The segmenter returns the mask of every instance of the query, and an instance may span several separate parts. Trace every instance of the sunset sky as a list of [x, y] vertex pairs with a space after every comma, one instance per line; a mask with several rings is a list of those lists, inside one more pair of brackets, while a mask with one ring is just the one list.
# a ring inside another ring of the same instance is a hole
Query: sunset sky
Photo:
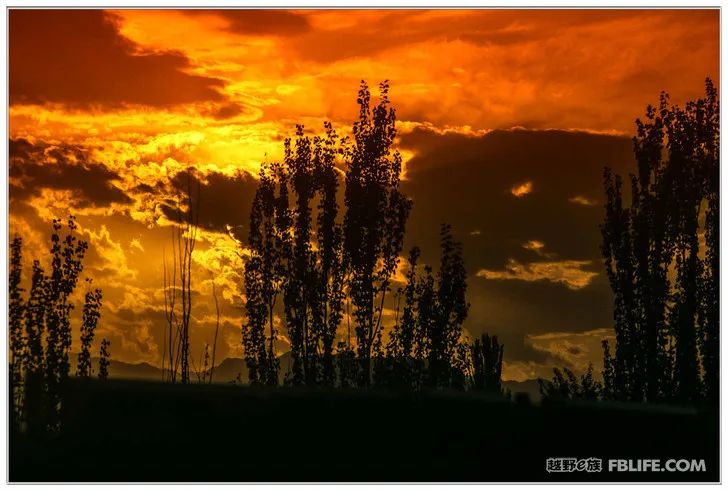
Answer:
[[113, 359], [160, 364], [164, 320], [162, 280], [163, 251], [171, 249], [171, 222], [161, 205], [178, 191], [179, 174], [192, 165], [203, 174], [199, 244], [194, 256], [195, 299], [191, 343], [195, 358], [212, 338], [215, 320], [211, 281], [222, 291], [223, 327], [217, 358], [241, 357], [242, 267], [239, 247], [227, 231], [244, 236], [260, 163], [281, 157], [283, 140], [300, 122], [313, 134], [328, 120], [344, 134], [357, 115], [356, 95], [361, 79], [373, 86], [386, 79], [391, 83], [390, 97], [398, 116], [398, 146], [406, 162], [403, 189], [414, 201], [404, 246], [420, 245], [425, 262], [437, 264], [439, 223], [449, 222], [464, 245], [471, 309], [465, 328], [471, 336], [487, 331], [505, 341], [504, 379], [523, 380], [547, 375], [555, 364], [582, 370], [590, 360], [601, 368], [599, 342], [612, 334], [611, 295], [598, 251], [603, 199], [600, 176], [605, 165], [625, 175], [634, 168], [630, 142], [636, 118], [666, 90], [677, 104], [702, 95], [705, 76], [719, 83], [719, 10], [158, 10], [11, 10], [9, 27], [10, 139], [10, 231], [22, 235], [27, 244], [25, 266], [47, 246], [51, 219], [74, 213], [90, 247], [85, 273], [105, 292], [99, 335], [111, 339]]

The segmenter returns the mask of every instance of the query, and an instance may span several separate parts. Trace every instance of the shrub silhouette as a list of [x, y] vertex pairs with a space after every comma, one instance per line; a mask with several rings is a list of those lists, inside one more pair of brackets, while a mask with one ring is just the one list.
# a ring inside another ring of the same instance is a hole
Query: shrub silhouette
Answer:
[[499, 394], [502, 392], [501, 379], [504, 345], [499, 344], [496, 336], [491, 337], [485, 332], [480, 339], [476, 339], [470, 348], [473, 362], [473, 388]]
[[561, 369], [557, 368], [553, 369], [554, 375], [551, 381], [538, 378], [539, 390], [544, 399], [569, 399], [596, 400], [600, 398], [603, 391], [603, 385], [594, 378], [592, 363], [589, 365], [587, 371], [578, 378], [570, 369], [566, 368]]

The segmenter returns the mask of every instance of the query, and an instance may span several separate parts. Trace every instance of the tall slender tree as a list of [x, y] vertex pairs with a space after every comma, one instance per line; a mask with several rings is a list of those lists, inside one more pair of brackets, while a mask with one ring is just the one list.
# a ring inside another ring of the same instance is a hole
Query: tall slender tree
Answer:
[[184, 196], [178, 192], [175, 201], [176, 221], [172, 228], [172, 248], [171, 271], [165, 256], [163, 260], [166, 327], [163, 361], [167, 358], [168, 366], [169, 380], [174, 383], [179, 375], [179, 381], [186, 384], [190, 382], [190, 332], [192, 316], [192, 257], [196, 245], [199, 227], [200, 181], [190, 167], [183, 173], [176, 175], [177, 180], [184, 178], [186, 183], [179, 182], [173, 183], [179, 188], [186, 186]]
[[210, 366], [208, 374], [209, 375], [208, 382], [210, 385], [213, 381], [213, 376], [215, 367], [216, 357], [216, 353], [218, 341], [218, 337], [220, 325], [220, 309], [214, 278], [213, 276], [211, 283], [213, 298], [215, 304], [216, 316], [216, 320], [215, 331], [213, 339], [212, 352]]
[[338, 220], [339, 209], [338, 204], [339, 174], [335, 165], [335, 159], [337, 155], [337, 135], [330, 123], [325, 122], [325, 137], [314, 137], [313, 166], [314, 179], [319, 196], [318, 210], [316, 220], [316, 230], [315, 269], [316, 287], [314, 291], [313, 325], [318, 327], [315, 337], [320, 341], [322, 384], [329, 386], [333, 385], [335, 380], [334, 353], [334, 344], [338, 327], [343, 318], [343, 305], [345, 294], [345, 272], [343, 262], [343, 234], [342, 227]]
[[311, 202], [314, 198], [316, 191], [313, 164], [311, 139], [303, 135], [303, 126], [297, 125], [296, 138], [292, 146], [290, 138], [285, 141], [284, 167], [290, 179], [291, 193], [294, 203], [292, 212], [293, 220], [293, 245], [285, 291], [285, 300], [286, 318], [291, 345], [292, 361], [292, 381], [295, 385], [306, 383], [310, 385], [315, 384], [316, 374], [315, 346], [316, 342], [312, 316], [313, 300], [315, 293], [314, 261], [312, 243], [313, 232]]
[[473, 368], [473, 380], [472, 384], [474, 389], [498, 394], [502, 393], [501, 378], [504, 346], [499, 343], [496, 336], [490, 336], [485, 332], [480, 339], [475, 339], [474, 343], [470, 346]]
[[[102, 293], [99, 288], [86, 291], [82, 317], [81, 334], [81, 349], [78, 356], [78, 364], [76, 374], [79, 377], [90, 377], [92, 373], [91, 354], [91, 347], [94, 337], [96, 328], [101, 315], [100, 311], [102, 304]], [[93, 282], [87, 277], [86, 281], [89, 285]]]
[[451, 386], [452, 365], [462, 333], [462, 325], [467, 315], [469, 308], [469, 304], [466, 299], [467, 284], [461, 244], [455, 241], [452, 235], [450, 225], [442, 224], [440, 233], [442, 254], [440, 268], [437, 274], [437, 284], [432, 309], [432, 317], [427, 324], [426, 333], [429, 339], [429, 348], [428, 363], [430, 375], [429, 384], [434, 387]]
[[[246, 295], [249, 308], [245, 340], [250, 365], [264, 366], [263, 359], [277, 364], [272, 343], [275, 336], [273, 324], [277, 298], [283, 297], [282, 312], [291, 344], [292, 366], [288, 376], [292, 384], [333, 385], [335, 380], [334, 347], [337, 329], [343, 317], [344, 282], [342, 229], [338, 219], [337, 197], [339, 180], [335, 163], [338, 139], [331, 125], [325, 122], [325, 135], [311, 138], [305, 135], [303, 127], [297, 126], [295, 139], [285, 140], [283, 162], [264, 166], [251, 213], [249, 243], [251, 255], [246, 265]], [[265, 319], [269, 325], [269, 335], [261, 334], [260, 324]], [[268, 342], [268, 353], [264, 354], [260, 344]]]
[[719, 105], [716, 88], [709, 79], [706, 83], [706, 98], [701, 100], [696, 104], [695, 111], [702, 123], [701, 136], [703, 153], [701, 157], [702, 167], [705, 177], [706, 210], [705, 223], [705, 264], [701, 280], [700, 333], [700, 347], [702, 355], [702, 366], [704, 373], [704, 387], [706, 397], [713, 402], [719, 399], [719, 379], [720, 369], [719, 356], [720, 350], [719, 337], [720, 309], [720, 262], [719, 258], [720, 244], [720, 194], [719, 171], [720, 167], [719, 152], [720, 148]]
[[45, 379], [45, 352], [43, 342], [46, 335], [45, 319], [48, 291], [46, 287], [47, 279], [45, 272], [38, 260], [33, 260], [31, 284], [28, 298], [25, 304], [25, 336], [26, 342], [24, 354], [24, 371], [22, 411], [22, 420], [27, 426], [29, 433], [44, 433], [46, 405], [45, 392], [46, 388]]
[[108, 379], [109, 373], [109, 368], [111, 363], [110, 358], [111, 354], [109, 349], [111, 345], [111, 343], [108, 339], [104, 338], [101, 343], [100, 349], [99, 366], [99, 379], [104, 380]]
[[10, 252], [10, 266], [8, 288], [8, 319], [10, 339], [10, 374], [9, 378], [10, 388], [10, 394], [11, 418], [15, 427], [19, 424], [21, 416], [20, 412], [22, 403], [22, 385], [26, 351], [26, 341], [23, 330], [24, 305], [22, 296], [23, 290], [21, 286], [22, 274], [22, 238], [16, 235], [11, 242]]
[[401, 320], [399, 316], [399, 308], [397, 308], [397, 320], [390, 334], [389, 341], [387, 347], [387, 353], [392, 365], [391, 372], [388, 376], [390, 384], [409, 389], [415, 389], [419, 387], [419, 377], [421, 370], [419, 363], [420, 359], [415, 356], [415, 347], [418, 336], [418, 281], [417, 266], [421, 252], [418, 247], [413, 247], [409, 253], [405, 287], [399, 292], [398, 301], [403, 295], [404, 303]]
[[[9, 281], [10, 298], [9, 307], [11, 391], [15, 429], [27, 431], [33, 435], [40, 436], [57, 433], [61, 428], [64, 392], [70, 372], [70, 352], [72, 339], [71, 314], [74, 308], [72, 297], [83, 268], [83, 260], [88, 247], [88, 243], [79, 238], [75, 219], [72, 215], [65, 224], [60, 220], [53, 220], [49, 254], [50, 258], [49, 275], [39, 261], [33, 260], [28, 299], [23, 299], [21, 285], [22, 238], [17, 237], [12, 241]], [[84, 355], [91, 342], [92, 333], [98, 320], [101, 295], [100, 289], [87, 294], [81, 330], [81, 354], [79, 364], [79, 375], [83, 375], [90, 370], [90, 356]]]
[[[275, 175], [281, 176], [279, 166], [262, 166], [258, 186], [251, 211], [248, 241], [250, 253], [245, 265], [244, 279], [245, 283], [247, 320], [243, 327], [243, 345], [251, 383], [255, 384], [276, 385], [278, 381], [278, 362], [274, 350], [274, 341], [277, 335], [274, 322], [277, 300], [282, 290], [284, 275], [282, 261], [289, 256], [285, 248], [281, 247], [282, 235], [276, 226], [283, 220], [278, 214], [282, 210], [277, 201]], [[287, 205], [283, 210], [287, 214]]]
[[366, 83], [362, 82], [357, 101], [360, 108], [359, 120], [353, 125], [353, 143], [347, 146], [344, 156], [347, 166], [344, 200], [346, 207], [344, 223], [344, 262], [349, 274], [348, 286], [351, 299], [357, 344], [357, 356], [360, 363], [360, 385], [366, 387], [371, 383], [371, 357], [373, 344], [381, 330], [386, 295], [390, 290], [391, 278], [398, 264], [406, 223], [412, 203], [400, 190], [400, 184], [402, 160], [400, 154], [392, 149], [396, 133], [395, 124], [396, 118], [394, 109], [390, 107], [388, 81], [380, 85], [380, 101], [372, 108], [370, 91]]
[[629, 206], [622, 204], [622, 179], [605, 169], [606, 213], [602, 229], [602, 250], [609, 280], [615, 297], [614, 310], [616, 341], [614, 357], [605, 345], [605, 391], [613, 398], [651, 401], [675, 397], [684, 400], [694, 400], [709, 392], [716, 384], [718, 319], [717, 314], [717, 249], [718, 101], [712, 81], [706, 82], [706, 97], [687, 104], [684, 108], [669, 105], [669, 95], [662, 93], [658, 108], [648, 107], [645, 121], [638, 120], [634, 146], [638, 174], [630, 176], [631, 198]]
[[[705, 395], [705, 387], [701, 386], [702, 378], [717, 377], [717, 366], [711, 367], [710, 375], [701, 378], [700, 356], [699, 349], [711, 351], [707, 358], [709, 366], [716, 351], [712, 338], [718, 331], [718, 318], [708, 306], [715, 291], [709, 287], [711, 274], [704, 271], [714, 267], [710, 262], [718, 249], [710, 250], [706, 247], [717, 245], [709, 229], [717, 229], [717, 224], [708, 222], [715, 218], [710, 208], [705, 213], [705, 204], [716, 199], [718, 174], [719, 122], [717, 92], [711, 81], [706, 80], [706, 97], [687, 103], [684, 108], [673, 106], [669, 112], [669, 122], [666, 133], [667, 139], [668, 165], [671, 169], [670, 191], [672, 206], [677, 275], [671, 314], [673, 319], [676, 342], [675, 379], [678, 399], [693, 400]], [[706, 308], [704, 325], [700, 326], [700, 306], [702, 300]], [[701, 327], [708, 342], [700, 345]], [[703, 255], [701, 253], [701, 235], [704, 235]], [[714, 385], [714, 379], [706, 385]], [[701, 291], [706, 297], [700, 299]], [[717, 211], [713, 201], [713, 212]]]
[[79, 239], [76, 234], [77, 226], [72, 215], [67, 222], [68, 233], [62, 240], [60, 234], [63, 228], [61, 220], [54, 220], [51, 241], [51, 275], [45, 282], [46, 293], [45, 326], [47, 340], [45, 348], [45, 383], [47, 387], [48, 407], [48, 427], [52, 432], [60, 429], [62, 393], [70, 371], [69, 352], [72, 340], [70, 316], [74, 306], [70, 298], [76, 286], [83, 267], [82, 261], [88, 246], [87, 242]]

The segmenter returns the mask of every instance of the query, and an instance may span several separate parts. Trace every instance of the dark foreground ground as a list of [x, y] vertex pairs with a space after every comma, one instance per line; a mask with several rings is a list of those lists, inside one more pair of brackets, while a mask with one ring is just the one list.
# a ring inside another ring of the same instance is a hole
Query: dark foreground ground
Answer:
[[[67, 395], [63, 435], [51, 441], [40, 442], [10, 435], [10, 481], [27, 481], [383, 481], [718, 481], [718, 412], [702, 409], [638, 405], [510, 403], [472, 394], [443, 394], [398, 395], [386, 393], [304, 391], [287, 389], [259, 390], [229, 385], [183, 387], [136, 381], [73, 381]], [[607, 459], [705, 459], [707, 472], [689, 473], [665, 472], [608, 472]], [[545, 460], [550, 457], [599, 458], [603, 463], [603, 472], [547, 473]]]

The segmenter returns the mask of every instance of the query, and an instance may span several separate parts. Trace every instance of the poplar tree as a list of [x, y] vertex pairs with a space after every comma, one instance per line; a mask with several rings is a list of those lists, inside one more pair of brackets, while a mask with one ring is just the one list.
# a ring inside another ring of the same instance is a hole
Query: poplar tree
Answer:
[[466, 299], [467, 284], [461, 244], [455, 241], [452, 235], [450, 225], [443, 224], [440, 231], [441, 241], [441, 257], [440, 268], [437, 274], [437, 283], [431, 303], [430, 311], [432, 316], [427, 322], [426, 333], [429, 339], [428, 367], [429, 371], [429, 384], [434, 387], [444, 387], [451, 386], [451, 379], [453, 375], [453, 364], [462, 333], [462, 325], [467, 315], [469, 308], [469, 304]]
[[243, 327], [243, 346], [251, 384], [278, 385], [278, 361], [274, 351], [274, 344], [277, 334], [274, 321], [278, 296], [281, 292], [283, 271], [281, 265], [282, 258], [277, 223], [281, 220], [277, 216], [276, 187], [275, 176], [280, 170], [275, 166], [263, 166], [260, 172], [258, 185], [251, 210], [248, 242], [250, 254], [245, 263], [244, 277], [246, 298], [246, 322]]
[[413, 247], [409, 254], [405, 288], [398, 293], [398, 302], [404, 296], [404, 305], [400, 321], [399, 314], [399, 306], [397, 310], [397, 321], [390, 334], [387, 351], [391, 364], [391, 373], [388, 374], [389, 384], [409, 389], [416, 389], [419, 384], [419, 376], [421, 368], [415, 355], [415, 346], [418, 335], [418, 276], [417, 271], [418, 261], [421, 253], [419, 247]]
[[473, 369], [473, 377], [472, 385], [475, 390], [482, 390], [497, 394], [502, 394], [501, 378], [504, 347], [498, 340], [496, 336], [490, 336], [485, 332], [480, 339], [476, 338], [474, 342], [470, 347]]
[[390, 288], [391, 280], [398, 263], [411, 202], [400, 190], [402, 159], [400, 154], [392, 149], [396, 134], [395, 123], [397, 118], [388, 98], [389, 86], [385, 80], [380, 86], [380, 101], [372, 108], [370, 91], [366, 83], [362, 81], [357, 101], [360, 109], [358, 121], [353, 124], [353, 142], [345, 149], [344, 158], [347, 163], [344, 200], [346, 207], [344, 222], [344, 263], [349, 275], [348, 284], [357, 341], [356, 352], [360, 370], [359, 385], [367, 388], [371, 382], [371, 365], [372, 347], [381, 330], [385, 300]]
[[[75, 217], [71, 216], [66, 223], [64, 236], [64, 224], [60, 219], [53, 220], [49, 254], [50, 268], [44, 270], [39, 260], [33, 260], [28, 297], [23, 299], [23, 290], [20, 286], [22, 269], [22, 239], [16, 236], [11, 244], [9, 286], [10, 371], [11, 394], [15, 429], [23, 429], [36, 436], [45, 436], [58, 433], [61, 428], [63, 405], [63, 396], [70, 371], [70, 352], [72, 339], [71, 314], [74, 308], [72, 297], [83, 268], [83, 260], [89, 244], [78, 237]], [[99, 289], [87, 293], [81, 329], [81, 354], [79, 358], [79, 375], [84, 376], [90, 369], [90, 356], [87, 352], [93, 337], [93, 331], [100, 316], [101, 294]]]
[[[295, 140], [288, 139], [284, 142], [284, 162], [264, 166], [251, 213], [249, 242], [250, 252], [245, 273], [247, 321], [244, 331], [246, 359], [251, 370], [251, 380], [258, 381], [263, 370], [268, 370], [267, 383], [272, 386], [277, 379], [278, 363], [273, 350], [273, 341], [277, 334], [274, 321], [278, 298], [282, 296], [282, 307], [279, 311], [283, 316], [291, 345], [292, 365], [288, 381], [295, 385], [333, 385], [335, 381], [334, 350], [337, 329], [343, 317], [344, 282], [342, 229], [338, 219], [338, 174], [335, 166], [338, 138], [330, 123], [324, 123], [325, 136], [305, 137], [303, 126], [297, 126]], [[262, 325], [268, 322], [267, 336]]]
[[[91, 347], [94, 337], [96, 328], [101, 315], [100, 311], [102, 304], [102, 293], [100, 289], [96, 289], [86, 291], [82, 317], [81, 334], [81, 348], [78, 358], [78, 364], [76, 374], [79, 377], [90, 377], [92, 372], [91, 361]], [[86, 279], [87, 283], [91, 284], [91, 279]]]
[[602, 227], [602, 251], [609, 281], [614, 293], [615, 347], [614, 356], [606, 343], [604, 364], [605, 394], [612, 398], [651, 401], [675, 398], [686, 401], [707, 397], [715, 398], [717, 392], [719, 319], [717, 294], [718, 254], [718, 157], [719, 119], [717, 93], [711, 81], [706, 80], [706, 97], [687, 103], [684, 108], [669, 105], [669, 95], [662, 93], [658, 108], [648, 106], [645, 121], [637, 120], [637, 134], [633, 140], [638, 174], [630, 176], [630, 200], [628, 205], [623, 203], [622, 178], [605, 169], [604, 179], [606, 195], [605, 217]]
[[22, 296], [23, 290], [20, 285], [22, 278], [22, 239], [16, 235], [11, 242], [10, 253], [10, 266], [8, 286], [8, 319], [10, 339], [10, 377], [9, 375], [11, 417], [14, 428], [18, 426], [21, 416], [20, 412], [22, 401], [22, 385], [26, 351], [26, 341], [23, 330], [24, 303]]
[[46, 394], [48, 399], [48, 426], [51, 432], [59, 431], [60, 427], [62, 392], [70, 371], [69, 353], [72, 339], [70, 317], [74, 306], [70, 299], [83, 269], [82, 261], [88, 246], [87, 242], [79, 239], [76, 235], [77, 226], [74, 217], [70, 216], [67, 222], [68, 233], [62, 240], [60, 234], [63, 227], [61, 220], [54, 220], [51, 241], [51, 267], [50, 276], [44, 280], [46, 305], [45, 312], [45, 329], [46, 339], [44, 367], [45, 373]]

